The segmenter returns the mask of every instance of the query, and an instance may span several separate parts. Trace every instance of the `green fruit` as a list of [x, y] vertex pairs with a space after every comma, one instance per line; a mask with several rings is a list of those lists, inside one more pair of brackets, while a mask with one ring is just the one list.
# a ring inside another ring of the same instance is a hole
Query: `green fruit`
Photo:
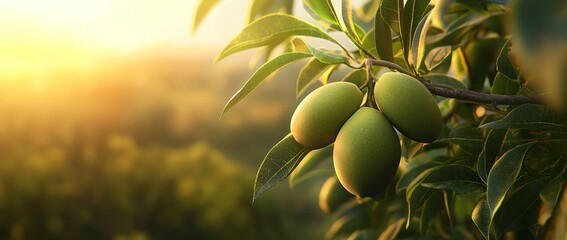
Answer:
[[409, 138], [415, 141], [428, 143], [436, 140], [440, 133], [442, 128], [442, 120], [441, 113], [434, 98], [424, 85], [411, 77], [401, 73], [389, 72], [382, 75], [376, 84], [374, 89], [375, 99], [381, 111], [397, 130]]
[[333, 154], [335, 171], [340, 182], [349, 192], [360, 197], [368, 197], [377, 195], [383, 191], [388, 185], [395, 175], [398, 168], [401, 155], [401, 149], [398, 137], [395, 131], [388, 121], [378, 110], [366, 107], [362, 107], [347, 121], [341, 129], [336, 139]]
[[299, 104], [294, 113], [291, 120], [291, 132], [297, 142], [310, 149], [316, 149], [324, 147], [334, 142], [337, 135], [341, 127], [348, 119], [359, 107], [362, 101], [362, 93], [355, 84], [346, 82], [335, 82], [323, 86], [315, 90], [311, 93]]
[[475, 91], [481, 91], [484, 87], [486, 78], [489, 74], [489, 72], [494, 66], [502, 46], [505, 42], [505, 40], [501, 38], [491, 38], [489, 39], [485, 39], [472, 42], [464, 47], [464, 52], [468, 69], [470, 85], [471, 89]]
[[322, 187], [320, 191], [319, 198], [319, 206], [322, 211], [329, 214], [333, 213], [337, 209], [344, 203], [354, 196], [351, 194], [341, 185], [336, 176], [330, 176], [325, 182]]

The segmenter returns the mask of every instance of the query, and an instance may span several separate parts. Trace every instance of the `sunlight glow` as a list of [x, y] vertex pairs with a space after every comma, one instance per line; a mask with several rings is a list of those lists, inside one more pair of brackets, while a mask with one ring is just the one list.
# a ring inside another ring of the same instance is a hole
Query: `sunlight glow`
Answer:
[[26, 71], [33, 72], [40, 68], [49, 68], [55, 65], [78, 65], [92, 61], [101, 55], [116, 55], [133, 52], [159, 44], [183, 45], [187, 46], [191, 41], [190, 31], [191, 19], [197, 0], [166, 0], [162, 1], [134, 0], [90, 0], [86, 1], [64, 0], [0, 0], [0, 53], [0, 77], [16, 75]]

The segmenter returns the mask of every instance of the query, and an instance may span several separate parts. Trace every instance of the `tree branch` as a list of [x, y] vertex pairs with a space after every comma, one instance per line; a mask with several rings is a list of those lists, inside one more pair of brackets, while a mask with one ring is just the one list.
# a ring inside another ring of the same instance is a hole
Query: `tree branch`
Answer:
[[433, 94], [435, 95], [469, 101], [482, 104], [499, 105], [515, 105], [531, 103], [538, 104], [543, 104], [541, 98], [537, 96], [529, 97], [531, 96], [511, 95], [487, 94], [465, 89], [456, 89], [430, 83], [424, 79], [413, 74], [397, 64], [392, 62], [382, 60], [368, 59], [368, 62], [373, 65], [387, 67], [391, 69], [410, 76], [419, 81]]

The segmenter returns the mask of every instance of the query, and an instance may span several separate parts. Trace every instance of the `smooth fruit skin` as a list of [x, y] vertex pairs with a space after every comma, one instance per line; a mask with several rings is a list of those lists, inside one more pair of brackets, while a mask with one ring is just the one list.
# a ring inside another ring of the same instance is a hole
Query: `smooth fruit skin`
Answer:
[[378, 110], [367, 107], [362, 107], [347, 121], [341, 129], [335, 142], [333, 154], [335, 171], [339, 180], [345, 189], [356, 196], [363, 197], [371, 197], [379, 194], [385, 189], [394, 177], [398, 168], [401, 155], [401, 148], [397, 134], [394, 129], [388, 121]]
[[433, 96], [421, 83], [411, 77], [401, 73], [393, 72], [389, 72], [382, 75], [377, 82], [374, 89], [375, 99], [381, 111], [397, 130], [414, 141], [428, 143], [437, 139], [442, 129], [442, 119], [440, 110]]
[[319, 206], [322, 211], [328, 214], [332, 213], [336, 210], [344, 203], [354, 197], [341, 185], [336, 176], [331, 176], [326, 180], [321, 189], [319, 195]]
[[468, 69], [470, 85], [471, 89], [475, 91], [480, 91], [484, 88], [485, 80], [489, 74], [490, 70], [496, 63], [497, 58], [505, 41], [503, 38], [491, 38], [489, 39], [485, 39], [472, 42], [464, 47], [464, 52]]
[[306, 97], [297, 107], [292, 117], [290, 126], [291, 132], [297, 142], [310, 149], [316, 149], [324, 147], [334, 142], [337, 135], [341, 127], [348, 119], [359, 107], [362, 101], [362, 93], [355, 84], [346, 82], [333, 82], [325, 85], [315, 90]]

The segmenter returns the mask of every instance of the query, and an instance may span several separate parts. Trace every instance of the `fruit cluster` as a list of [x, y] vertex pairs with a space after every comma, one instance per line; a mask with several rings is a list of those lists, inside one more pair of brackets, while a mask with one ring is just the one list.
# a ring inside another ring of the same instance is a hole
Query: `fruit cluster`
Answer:
[[[396, 129], [402, 134], [415, 141], [428, 143], [433, 141], [439, 136], [442, 125], [441, 113], [433, 96], [421, 83], [411, 77], [401, 73], [391, 72], [382, 75], [374, 87], [375, 102], [379, 109], [362, 106], [363, 94], [355, 84], [347, 82], [336, 82], [325, 85], [312, 92], [300, 103], [295, 111], [291, 120], [291, 133], [297, 142], [310, 149], [319, 149], [334, 143], [333, 150], [333, 158], [336, 175], [340, 183], [348, 192], [359, 197], [370, 197], [375, 196], [382, 192], [394, 178], [399, 165], [401, 154], [401, 147]], [[337, 188], [331, 186], [322, 189], [332, 189]], [[330, 195], [322, 191], [322, 195]]]

